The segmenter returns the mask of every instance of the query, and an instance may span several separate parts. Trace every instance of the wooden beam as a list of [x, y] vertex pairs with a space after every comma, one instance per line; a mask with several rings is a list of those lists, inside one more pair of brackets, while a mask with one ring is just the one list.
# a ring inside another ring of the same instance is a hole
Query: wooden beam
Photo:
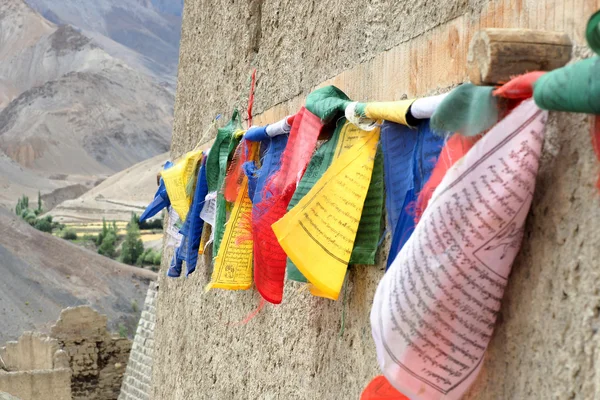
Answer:
[[507, 82], [513, 76], [532, 71], [549, 71], [563, 66], [571, 59], [572, 43], [567, 33], [522, 29], [510, 29], [488, 28], [476, 33], [470, 43], [467, 60], [467, 72], [471, 82], [477, 85], [493, 85]]

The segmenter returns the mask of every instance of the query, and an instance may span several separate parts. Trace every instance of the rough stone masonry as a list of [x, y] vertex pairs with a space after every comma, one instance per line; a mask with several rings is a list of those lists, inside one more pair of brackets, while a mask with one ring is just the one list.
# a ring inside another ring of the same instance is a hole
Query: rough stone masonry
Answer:
[[[211, 139], [201, 135], [215, 115], [223, 113], [225, 121], [244, 92], [251, 67], [257, 67], [255, 124], [272, 122], [298, 109], [307, 93], [320, 84], [335, 84], [355, 100], [393, 100], [442, 92], [467, 79], [465, 66], [469, 41], [475, 32], [484, 27], [532, 28], [567, 32], [576, 45], [576, 56], [585, 54], [583, 37], [586, 19], [600, 5], [594, 0], [468, 0], [435, 2], [415, 1], [270, 1], [231, 2], [224, 0], [186, 0], [184, 14], [172, 150], [173, 158]], [[153, 367], [152, 395], [156, 399], [357, 399], [365, 385], [379, 373], [370, 331], [369, 314], [375, 288], [382, 275], [388, 247], [385, 241], [379, 253], [378, 266], [352, 266], [348, 275], [347, 301], [335, 302], [310, 296], [294, 283], [286, 284], [283, 305], [267, 307], [247, 324], [237, 324], [259, 305], [256, 292], [203, 291], [210, 275], [203, 265], [187, 279], [167, 279], [162, 269], [158, 299], [154, 355], [158, 361]], [[599, 195], [595, 187], [599, 167], [590, 142], [590, 117], [582, 115], [551, 112], [534, 202], [526, 227], [524, 243], [513, 268], [493, 340], [489, 346], [483, 370], [467, 399], [529, 399], [552, 398], [589, 399], [600, 397], [600, 363], [596, 362], [600, 337], [600, 269]], [[345, 330], [340, 329], [345, 308]]]
[[65, 309], [61, 312], [59, 319], [51, 329], [50, 335], [26, 332], [20, 337], [18, 342], [8, 342], [6, 346], [0, 349], [0, 390], [19, 397], [23, 400], [44, 400], [48, 399], [63, 400], [109, 400], [116, 399], [119, 393], [132, 342], [126, 338], [112, 336], [107, 329], [107, 316], [100, 314], [88, 306], [79, 306]]

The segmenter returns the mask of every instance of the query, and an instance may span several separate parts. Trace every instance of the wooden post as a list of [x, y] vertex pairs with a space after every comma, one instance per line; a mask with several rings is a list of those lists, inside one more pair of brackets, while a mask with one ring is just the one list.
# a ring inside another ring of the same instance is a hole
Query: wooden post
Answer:
[[511, 77], [532, 71], [549, 71], [563, 66], [571, 59], [572, 43], [567, 33], [532, 30], [528, 29], [511, 29], [489, 28], [476, 33], [470, 43], [467, 64], [468, 75], [472, 83], [478, 85], [493, 85], [507, 82]]

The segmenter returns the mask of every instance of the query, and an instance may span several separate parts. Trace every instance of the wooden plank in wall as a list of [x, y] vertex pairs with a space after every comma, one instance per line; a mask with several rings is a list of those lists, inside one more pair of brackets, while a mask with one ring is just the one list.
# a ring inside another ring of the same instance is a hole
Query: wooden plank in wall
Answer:
[[516, 29], [488, 28], [477, 32], [470, 43], [467, 61], [467, 72], [471, 82], [477, 85], [493, 85], [506, 82], [513, 76], [530, 71], [549, 71], [563, 66], [571, 59], [572, 43], [567, 34], [563, 32], [540, 31], [527, 29]]
[[[460, 16], [436, 27], [425, 33], [379, 54], [371, 60], [354, 67], [326, 80], [312, 89], [332, 84], [336, 85], [354, 99], [361, 101], [387, 101], [432, 94], [468, 80], [467, 71], [467, 56], [470, 41], [477, 32], [484, 28], [516, 28], [546, 30], [550, 29], [563, 31], [570, 37], [575, 45], [585, 45], [584, 31], [587, 20], [600, 5], [600, 0], [491, 0], [478, 11]], [[297, 111], [304, 102], [305, 94], [278, 105], [255, 117], [255, 124], [264, 124], [273, 122]]]

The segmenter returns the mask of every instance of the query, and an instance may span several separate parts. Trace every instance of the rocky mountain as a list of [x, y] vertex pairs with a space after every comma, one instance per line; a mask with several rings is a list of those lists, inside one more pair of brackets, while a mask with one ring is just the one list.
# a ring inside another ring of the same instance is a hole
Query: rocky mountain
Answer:
[[0, 291], [0, 343], [17, 338], [25, 330], [43, 330], [56, 321], [62, 309], [71, 306], [87, 304], [109, 317], [109, 328], [114, 331], [120, 323], [126, 325], [131, 331], [135, 329], [137, 311], [133, 305], [134, 301], [139, 307], [143, 304], [149, 281], [156, 279], [156, 273], [136, 267], [127, 266], [77, 246], [69, 242], [38, 231], [14, 216], [0, 209]]
[[[12, 184], [3, 179], [2, 185], [17, 188], [19, 183], [36, 187], [44, 192], [73, 184], [73, 176], [86, 176], [83, 180], [93, 182], [167, 150], [170, 142], [174, 96], [171, 88], [157, 82], [155, 77], [135, 69], [106, 52], [94, 39], [67, 25], [58, 26], [48, 21], [21, 0], [5, 0], [0, 3], [0, 151], [24, 168], [22, 179], [12, 180]], [[32, 173], [44, 178], [63, 177], [54, 181], [30, 185]], [[17, 175], [18, 170], [0, 158], [0, 168], [12, 169]], [[11, 193], [15, 200], [22, 193]]]
[[85, 34], [94, 38], [109, 54], [123, 58], [123, 49], [114, 45], [115, 42], [141, 55], [143, 63], [158, 76], [167, 79], [176, 75], [181, 29], [181, 16], [183, 8], [183, 0], [96, 0], [92, 1], [72, 0], [26, 0], [30, 5], [50, 21], [56, 24], [69, 24], [82, 30]]

